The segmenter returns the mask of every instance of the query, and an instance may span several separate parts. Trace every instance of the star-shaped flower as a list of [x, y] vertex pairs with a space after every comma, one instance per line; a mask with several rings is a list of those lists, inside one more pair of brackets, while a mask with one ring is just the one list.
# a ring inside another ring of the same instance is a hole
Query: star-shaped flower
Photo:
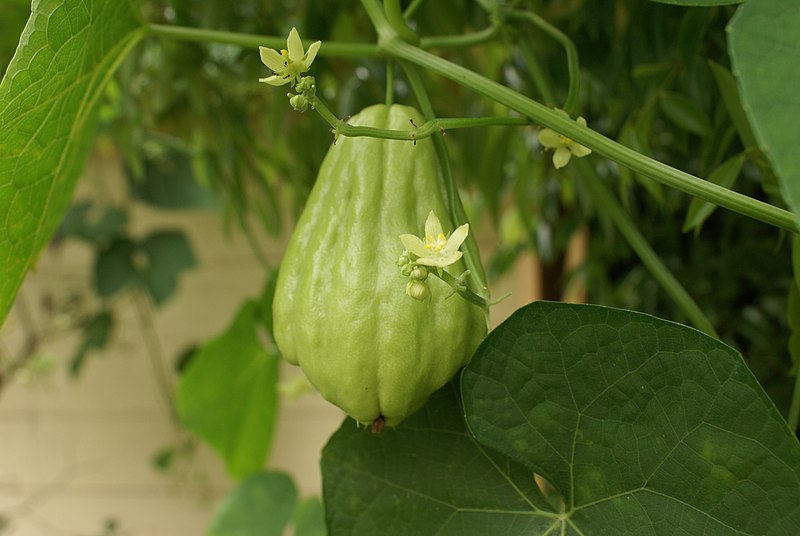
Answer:
[[305, 51], [297, 30], [293, 27], [290, 32], [287, 41], [287, 48], [280, 51], [264, 47], [259, 47], [261, 61], [276, 74], [258, 81], [277, 86], [289, 83], [295, 84], [299, 79], [301, 74], [307, 71], [314, 60], [321, 45], [321, 41], [316, 41], [310, 45], [308, 51]]
[[467, 237], [469, 228], [469, 224], [463, 224], [450, 234], [449, 238], [445, 236], [440, 221], [432, 210], [428, 215], [425, 225], [425, 234], [424, 241], [415, 235], [407, 234], [400, 235], [400, 239], [407, 251], [419, 257], [415, 262], [422, 265], [442, 268], [457, 262], [463, 255], [458, 249]]
[[[553, 159], [553, 163], [556, 169], [564, 167], [569, 161], [571, 156], [582, 157], [586, 156], [592, 152], [589, 148], [574, 142], [573, 140], [549, 128], [544, 128], [538, 134], [538, 140], [545, 148], [554, 149]], [[576, 122], [583, 127], [587, 126], [586, 120], [582, 117], [578, 117]], [[560, 113], [568, 117], [566, 113], [561, 110], [556, 110]]]

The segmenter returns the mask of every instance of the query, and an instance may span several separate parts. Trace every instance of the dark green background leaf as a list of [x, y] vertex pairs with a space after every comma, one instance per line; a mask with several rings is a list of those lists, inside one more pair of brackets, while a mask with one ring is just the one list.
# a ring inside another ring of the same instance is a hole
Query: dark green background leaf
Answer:
[[476, 438], [546, 477], [565, 497], [569, 522], [585, 534], [749, 534], [800, 535], [800, 445], [735, 350], [695, 330], [640, 313], [597, 306], [539, 302], [520, 309], [486, 338], [462, 376], [465, 414]]
[[348, 418], [323, 449], [322, 465], [324, 501], [330, 535], [439, 535], [468, 536], [542, 534], [555, 524], [555, 515], [535, 486], [532, 473], [520, 465], [476, 442], [465, 428], [456, 386], [449, 384], [433, 395], [424, 408], [401, 424], [396, 430], [388, 429], [377, 436]]
[[3, 223], [0, 227], [0, 321], [4, 319], [22, 281], [38, 253], [54, 232], [68, 206], [75, 182], [81, 170], [93, 136], [98, 99], [117, 65], [144, 33], [133, 4], [128, 0], [95, 0], [88, 2], [43, 0], [33, 3], [32, 13], [20, 40], [20, 45], [0, 85], [0, 219]]
[[263, 472], [252, 475], [246, 479], [226, 498], [217, 511], [206, 536], [283, 536], [284, 528], [292, 516], [297, 498], [297, 492], [291, 479], [283, 473]]
[[157, 231], [144, 239], [141, 243], [135, 242], [128, 238], [117, 238], [105, 248], [99, 251], [95, 267], [95, 286], [99, 295], [107, 298], [129, 286], [141, 286], [148, 292], [156, 305], [161, 305], [176, 292], [178, 276], [185, 270], [192, 268], [197, 265], [190, 243], [181, 231]]
[[[709, 182], [723, 186], [729, 189], [733, 187], [745, 161], [744, 155], [739, 154], [733, 157], [720, 164], [707, 178]], [[717, 206], [694, 197], [691, 202], [685, 218], [682, 230], [685, 232], [694, 229], [700, 229], [703, 223], [716, 209]]]
[[786, 203], [794, 212], [800, 223], [800, 152], [797, 147], [798, 121], [800, 114], [800, 93], [796, 90], [800, 84], [800, 70], [797, 65], [800, 53], [800, 2], [781, 0], [760, 0], [743, 3], [729, 25], [729, 44], [734, 73], [740, 84], [741, 96], [757, 139], [777, 174]]
[[59, 232], [62, 236], [80, 238], [92, 243], [105, 243], [114, 238], [123, 234], [125, 225], [127, 221], [127, 214], [123, 209], [116, 207], [106, 207], [94, 206], [91, 202], [83, 201], [72, 206], [62, 220]]
[[182, 271], [192, 268], [197, 265], [190, 243], [183, 233], [176, 231], [159, 231], [148, 236], [140, 246], [146, 255], [147, 263], [141, 275], [156, 304], [162, 303], [173, 294], [176, 289], [178, 276]]
[[98, 350], [105, 347], [114, 325], [114, 318], [111, 312], [105, 310], [101, 310], [88, 321], [83, 331], [83, 340], [73, 355], [70, 361], [69, 371], [70, 375], [74, 377], [79, 375], [91, 350]]
[[229, 473], [237, 479], [259, 471], [263, 466], [271, 443], [277, 408], [277, 395], [276, 384], [278, 377], [279, 355], [267, 353], [258, 337], [257, 328], [262, 322], [258, 315], [258, 305], [250, 300], [242, 307], [232, 325], [222, 334], [209, 342], [196, 352], [181, 379], [178, 390], [177, 403], [179, 414], [187, 427], [210, 444], [225, 460]]
[[99, 251], [95, 265], [95, 275], [94, 284], [98, 294], [104, 298], [108, 298], [129, 285], [137, 284], [140, 280], [138, 272], [134, 264], [134, 255], [137, 249], [137, 244], [126, 238], [121, 238], [114, 241], [107, 247]]
[[678, 93], [668, 92], [663, 92], [659, 98], [659, 104], [665, 116], [677, 126], [689, 132], [703, 136], [708, 136], [711, 130], [711, 126], [708, 119], [696, 103], [687, 97]]

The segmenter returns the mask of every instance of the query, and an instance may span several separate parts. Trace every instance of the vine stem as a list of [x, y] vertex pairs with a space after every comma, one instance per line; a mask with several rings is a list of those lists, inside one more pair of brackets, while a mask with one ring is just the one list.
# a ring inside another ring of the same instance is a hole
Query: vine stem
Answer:
[[[454, 225], [468, 221], [460, 197], [450, 163], [449, 154], [441, 132], [437, 131], [433, 137], [434, 146], [440, 163], [445, 189], [447, 196], [449, 212]], [[464, 259], [477, 295], [485, 300], [488, 293], [485, 273], [480, 258], [476, 240], [473, 235], [469, 235], [463, 245]], [[415, 66], [402, 62], [401, 64], [419, 104], [424, 117], [432, 119], [434, 112], [432, 104], [423, 83], [422, 78]], [[489, 321], [488, 312], [488, 306], [483, 306], [486, 314], [487, 326]]]
[[516, 117], [487, 117], [465, 118], [433, 118], [420, 125], [416, 125], [408, 130], [397, 130], [372, 127], [351, 125], [345, 120], [339, 119], [327, 106], [324, 101], [317, 96], [308, 96], [312, 106], [332, 128], [335, 134], [350, 137], [368, 137], [408, 141], [413, 141], [423, 139], [446, 130], [465, 128], [491, 126], [522, 126], [531, 124], [527, 119]]
[[174, 399], [174, 388], [166, 368], [163, 349], [156, 328], [153, 318], [153, 309], [150, 297], [145, 291], [136, 289], [133, 293], [133, 299], [137, 315], [137, 319], [151, 362], [155, 378], [164, 400], [167, 409], [174, 424], [179, 425], [179, 420]]
[[714, 184], [645, 156], [598, 133], [511, 89], [461, 66], [457, 65], [402, 41], [388, 24], [377, 0], [360, 0], [379, 34], [379, 47], [388, 54], [426, 68], [475, 91], [527, 117], [540, 124], [548, 127], [608, 158], [646, 177], [714, 204], [777, 227], [796, 233], [800, 232], [796, 216], [790, 212]]
[[[148, 31], [152, 34], [163, 37], [192, 42], [206, 42], [228, 44], [244, 48], [257, 49], [260, 45], [280, 50], [286, 46], [286, 37], [230, 32], [172, 25], [148, 24]], [[461, 35], [454, 35], [434, 36], [420, 40], [419, 46], [424, 49], [439, 48], [443, 49], [456, 48], [464, 48], [482, 43], [494, 37], [499, 32], [499, 25], [492, 25], [482, 30]], [[318, 52], [318, 56], [353, 58], [378, 57], [386, 54], [374, 43], [353, 43], [347, 42], [325, 41]], [[303, 43], [306, 48], [312, 43], [312, 39], [303, 39]]]

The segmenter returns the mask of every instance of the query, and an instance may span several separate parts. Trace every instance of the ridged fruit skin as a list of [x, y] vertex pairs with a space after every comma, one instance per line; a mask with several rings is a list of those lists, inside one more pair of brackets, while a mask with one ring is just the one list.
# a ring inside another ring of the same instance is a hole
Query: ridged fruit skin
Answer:
[[[370, 423], [382, 415], [386, 424], [393, 427], [421, 407], [433, 392], [446, 384], [469, 359], [487, 331], [483, 310], [459, 297], [437, 277], [428, 277], [432, 298], [419, 302], [404, 293], [408, 278], [402, 276], [396, 262], [403, 250], [399, 235], [407, 232], [422, 236], [427, 215], [433, 209], [447, 234], [455, 228], [447, 209], [431, 139], [411, 141], [340, 137], [327, 153], [316, 182], [288, 246], [280, 269], [273, 306], [274, 336], [280, 351], [290, 363], [299, 365], [311, 383], [326, 398], [359, 422]], [[351, 117], [349, 124], [401, 130], [410, 130], [410, 118], [418, 125], [425, 122], [415, 109], [399, 105], [374, 105]], [[463, 260], [447, 268], [457, 276], [465, 270]]]

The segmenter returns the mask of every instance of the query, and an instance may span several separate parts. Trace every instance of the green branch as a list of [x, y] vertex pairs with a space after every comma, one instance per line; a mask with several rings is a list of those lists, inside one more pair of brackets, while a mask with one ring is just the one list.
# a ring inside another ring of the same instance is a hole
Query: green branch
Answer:
[[[268, 36], [211, 30], [196, 28], [166, 25], [150, 24], [149, 29], [152, 34], [185, 41], [221, 43], [256, 49], [261, 45], [279, 50], [286, 47], [286, 37]], [[361, 58], [366, 57], [375, 57], [383, 54], [374, 43], [348, 43], [329, 41], [325, 41], [318, 54], [320, 56]], [[306, 48], [311, 44], [312, 40], [304, 38], [303, 43]]]
[[[220, 43], [255, 49], [261, 45], [279, 50], [286, 47], [286, 37], [271, 36], [221, 31], [198, 28], [156, 24], [149, 24], [148, 29], [151, 34], [184, 41], [206, 43]], [[499, 27], [492, 26], [480, 31], [461, 35], [424, 38], [420, 40], [420, 47], [424, 49], [437, 48], [462, 48], [482, 43], [493, 37], [497, 32]], [[356, 43], [329, 41], [324, 41], [318, 56], [355, 58], [376, 57], [384, 55], [383, 51], [375, 43]], [[303, 39], [303, 43], [306, 48], [315, 40], [309, 39]]]
[[[448, 199], [448, 209], [454, 225], [468, 220], [462, 204], [450, 163], [449, 155], [441, 133], [436, 130], [433, 140], [441, 168]], [[482, 298], [488, 294], [485, 273], [481, 262], [476, 240], [473, 235], [469, 235], [463, 245], [464, 259], [471, 279], [478, 295]], [[414, 66], [403, 63], [403, 67], [413, 91], [417, 99], [424, 117], [433, 118], [434, 110], [419, 73]], [[489, 321], [488, 312], [488, 305], [485, 305], [487, 326]]]
[[[379, 44], [383, 50], [394, 56], [411, 62], [428, 69], [482, 94], [514, 110], [538, 123], [548, 127], [608, 158], [644, 176], [709, 202], [758, 220], [795, 233], [800, 231], [792, 213], [709, 182], [645, 156], [561, 115], [554, 110], [528, 98], [511, 89], [469, 70], [401, 41], [392, 34], [391, 27], [373, 19], [380, 36]], [[375, 0], [361, 0], [372, 18], [375, 14]]]
[[408, 130], [383, 129], [372, 127], [351, 125], [334, 115], [321, 99], [317, 96], [309, 97], [312, 106], [332, 128], [334, 134], [349, 137], [369, 137], [398, 140], [413, 141], [426, 138], [443, 131], [464, 128], [491, 126], [522, 126], [531, 124], [527, 119], [516, 117], [488, 117], [466, 118], [435, 118], [427, 121], [421, 125], [408, 124], [412, 127]]

